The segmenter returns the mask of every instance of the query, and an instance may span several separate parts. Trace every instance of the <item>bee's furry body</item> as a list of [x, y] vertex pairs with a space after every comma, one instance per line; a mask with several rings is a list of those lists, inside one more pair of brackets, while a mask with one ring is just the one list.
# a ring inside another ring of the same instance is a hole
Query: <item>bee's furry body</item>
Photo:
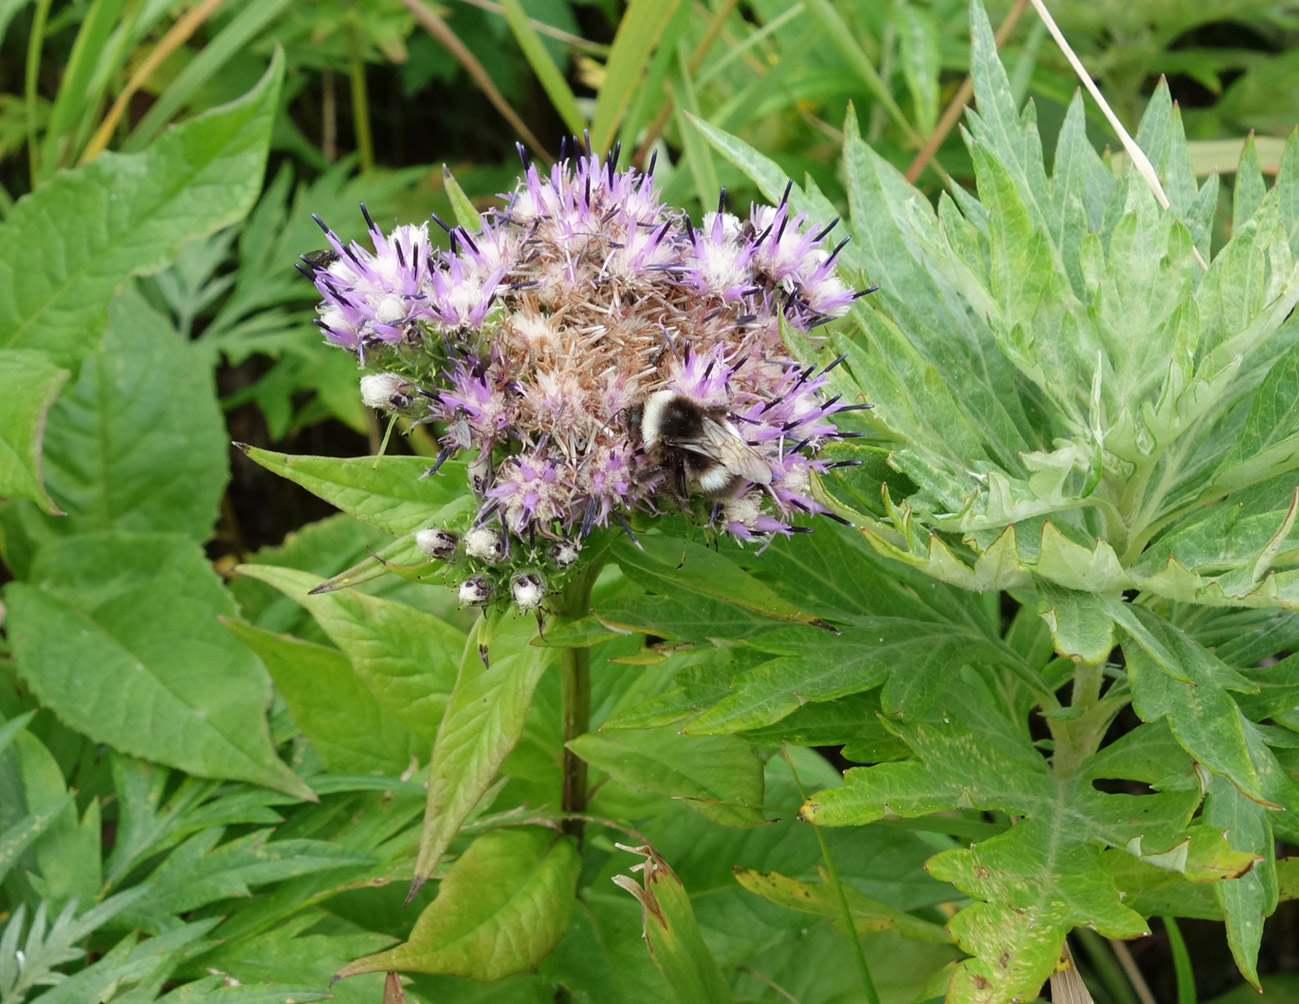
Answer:
[[763, 485], [770, 484], [773, 475], [770, 466], [760, 453], [746, 441], [728, 417], [726, 408], [705, 406], [685, 396], [669, 390], [652, 393], [632, 414], [632, 424], [638, 430], [644, 453], [652, 464], [651, 471], [665, 471], [672, 475], [676, 492], [684, 501], [693, 486], [710, 498], [729, 498], [746, 482]]

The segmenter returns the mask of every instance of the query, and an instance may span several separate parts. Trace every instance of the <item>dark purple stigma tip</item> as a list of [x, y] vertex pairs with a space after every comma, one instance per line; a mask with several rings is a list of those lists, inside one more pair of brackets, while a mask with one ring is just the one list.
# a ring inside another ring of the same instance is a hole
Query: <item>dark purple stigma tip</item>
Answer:
[[869, 287], [853, 292], [853, 299], [857, 299], [878, 291], [880, 288], [879, 284], [875, 284]]
[[378, 232], [379, 228], [375, 224], [364, 202], [360, 202], [359, 205], [360, 210], [366, 222], [368, 230], [373, 233]]
[[520, 141], [516, 141], [515, 146], [516, 153], [521, 161], [522, 166], [525, 171], [531, 166], [531, 160], [524, 144]]
[[322, 230], [325, 234], [333, 236], [333, 233], [331, 230], [317, 214], [313, 213], [312, 212], [311, 217]]
[[832, 469], [839, 468], [860, 466], [863, 462], [862, 460], [843, 460], [841, 461], [835, 461], [826, 465], [826, 469]]
[[870, 403], [863, 403], [859, 404], [853, 404], [841, 406], [835, 410], [835, 414], [846, 412], [866, 410], [873, 409], [874, 404]]
[[826, 365], [822, 371], [822, 374], [828, 373], [843, 362], [846, 360], [846, 353], [840, 355]]
[[850, 521], [832, 512], [826, 511], [819, 514], [836, 522], [848, 527], [852, 527], [853, 525]]
[[612, 517], [619, 525], [637, 548], [643, 550], [643, 547], [631, 527], [621, 515], [616, 510], [611, 512]]
[[788, 180], [781, 198], [778, 208], [783, 207], [787, 204], [788, 199], [792, 189], [792, 179]]
[[815, 242], [819, 242], [831, 232], [838, 223], [840, 219], [839, 217], [835, 217], [830, 223], [814, 236], [813, 241]]
[[453, 234], [455, 228], [444, 221], [434, 212], [430, 212], [430, 218], [441, 228], [448, 234]]
[[718, 202], [717, 212], [719, 215], [725, 213], [725, 208], [726, 188], [723, 186], [720, 190]]
[[652, 177], [655, 170], [657, 159], [657, 149], [651, 152], [650, 160], [645, 172], [648, 177]]
[[826, 263], [832, 262], [840, 252], [851, 240], [851, 235], [847, 235], [837, 244], [829, 256]]

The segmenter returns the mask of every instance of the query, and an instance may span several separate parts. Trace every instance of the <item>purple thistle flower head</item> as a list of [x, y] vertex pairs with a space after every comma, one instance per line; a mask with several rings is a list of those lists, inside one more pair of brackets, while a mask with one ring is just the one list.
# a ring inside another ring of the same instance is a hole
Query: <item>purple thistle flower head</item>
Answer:
[[[377, 374], [365, 380], [366, 401], [433, 428], [444, 458], [463, 450], [478, 511], [461, 526], [438, 530], [436, 557], [446, 561], [466, 603], [505, 601], [532, 607], [576, 565], [583, 536], [637, 513], [682, 509], [741, 540], [767, 541], [798, 529], [793, 521], [824, 510], [812, 496], [813, 477], [827, 467], [818, 452], [840, 434], [834, 416], [850, 404], [825, 396], [826, 372], [797, 362], [781, 338], [782, 323], [804, 332], [847, 311], [857, 294], [840, 280], [826, 236], [787, 204], [752, 207], [744, 219], [718, 209], [697, 226], [662, 202], [651, 174], [584, 152], [543, 171], [531, 164], [499, 210], [489, 211], [477, 232], [447, 225], [450, 249], [434, 250], [426, 225], [396, 227], [386, 234], [367, 218], [370, 247], [345, 242], [325, 227], [331, 251], [304, 260], [321, 296], [317, 322], [329, 342], [352, 352]], [[419, 545], [434, 555], [432, 530]]]

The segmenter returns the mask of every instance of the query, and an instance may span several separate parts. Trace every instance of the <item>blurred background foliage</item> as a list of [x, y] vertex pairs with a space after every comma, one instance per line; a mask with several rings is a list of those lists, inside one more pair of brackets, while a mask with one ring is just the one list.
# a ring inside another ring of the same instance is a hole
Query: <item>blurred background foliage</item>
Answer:
[[[853, 103], [869, 144], [936, 197], [948, 176], [968, 183], [972, 165], [952, 119], [966, 101], [967, 33], [964, 0], [736, 0], [640, 2], [540, 0], [254, 0], [102, 0], [75, 2], [5, 0], [0, 6], [0, 211], [60, 168], [86, 161], [104, 149], [139, 151], [164, 128], [248, 91], [276, 46], [284, 49], [288, 68], [264, 195], [246, 222], [186, 247], [176, 266], [144, 283], [148, 297], [208, 348], [234, 420], [258, 426], [240, 438], [281, 442], [328, 419], [372, 438], [347, 357], [314, 351], [315, 333], [306, 321], [313, 290], [290, 269], [297, 254], [320, 243], [310, 213], [352, 236], [362, 229], [356, 203], [364, 198], [376, 219], [420, 219], [430, 210], [450, 216], [443, 164], [476, 204], [488, 205], [515, 175], [517, 141], [539, 156], [554, 155], [561, 137], [589, 128], [597, 148], [617, 140], [638, 164], [654, 153], [667, 200], [697, 210], [714, 206], [720, 186], [736, 206], [755, 195], [748, 180], [711, 150], [691, 123], [694, 116], [739, 136], [771, 157], [793, 178], [809, 176], [834, 202], [845, 201], [836, 166], [845, 110]], [[1071, 2], [1053, 4], [1058, 20], [1120, 116], [1131, 126], [1162, 75], [1179, 103], [1199, 174], [1233, 171], [1245, 136], [1253, 130], [1263, 171], [1274, 171], [1299, 98], [1299, 7], [1274, 0]], [[1034, 101], [1047, 150], [1078, 82], [1026, 2], [989, 3], [1017, 97]], [[1113, 142], [1098, 112], [1088, 108], [1097, 145]], [[258, 543], [284, 530], [267, 526]]]
[[[745, 139], [797, 180], [807, 176], [837, 205], [846, 201], [837, 166], [845, 114], [851, 103], [869, 144], [935, 199], [949, 179], [968, 186], [973, 167], [956, 125], [970, 55], [965, 0], [442, 0], [0, 0], [0, 220], [23, 195], [106, 150], [139, 152], [166, 129], [249, 91], [279, 48], [287, 64], [264, 189], [246, 220], [185, 246], [170, 268], [135, 282], [140, 293], [198, 347], [214, 375], [231, 439], [291, 452], [351, 456], [377, 448], [382, 431], [357, 399], [355, 363], [347, 353], [322, 351], [311, 321], [315, 290], [292, 268], [298, 254], [323, 244], [312, 212], [348, 237], [362, 233], [361, 200], [380, 223], [453, 215], [453, 184], [482, 208], [513, 183], [519, 142], [540, 160], [556, 155], [561, 137], [588, 129], [597, 149], [620, 141], [623, 157], [643, 165], [653, 155], [666, 199], [698, 213], [715, 207], [719, 187], [734, 208], [757, 196], [750, 182], [712, 150], [693, 123], [700, 119]], [[1198, 175], [1221, 172], [1227, 182], [1214, 247], [1229, 235], [1231, 173], [1251, 132], [1264, 173], [1274, 173], [1299, 102], [1299, 5], [1280, 0], [1052, 0], [1057, 20], [1121, 118], [1132, 129], [1162, 76], [1180, 106]], [[209, 557], [224, 567], [329, 513], [322, 502], [240, 459], [234, 465]], [[1078, 80], [1025, 1], [993, 0], [988, 6], [1017, 99], [1034, 101], [1045, 148], [1051, 149]], [[1199, 941], [1194, 921], [1184, 925], [1194, 951], [1222, 956], [1201, 988], [1213, 995], [1239, 983], [1219, 933]], [[1294, 964], [1296, 915], [1290, 903], [1268, 931], [1272, 966]], [[1097, 146], [1118, 146], [1099, 113], [1088, 103], [1089, 133]], [[254, 582], [238, 586], [245, 605], [272, 602]], [[294, 546], [327, 548], [329, 529], [322, 525]], [[10, 526], [8, 562], [22, 563], [22, 543]], [[423, 451], [428, 442], [414, 435], [389, 449]]]

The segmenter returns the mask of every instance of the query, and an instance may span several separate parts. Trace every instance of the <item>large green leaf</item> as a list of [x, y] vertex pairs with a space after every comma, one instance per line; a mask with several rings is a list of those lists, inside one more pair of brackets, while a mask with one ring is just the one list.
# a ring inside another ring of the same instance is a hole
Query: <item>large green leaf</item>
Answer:
[[338, 978], [383, 970], [456, 974], [487, 982], [534, 967], [552, 951], [566, 932], [581, 861], [570, 839], [545, 830], [502, 830], [481, 836], [455, 861], [440, 884], [437, 898], [419, 917], [407, 943], [356, 961], [339, 970]]
[[251, 653], [221, 628], [216, 615], [234, 616], [234, 606], [197, 545], [179, 536], [110, 531], [67, 538], [43, 547], [29, 582], [12, 582], [6, 587], [7, 627], [18, 669], [41, 703], [78, 731], [120, 750], [177, 767], [199, 776], [248, 780], [304, 798], [314, 798], [309, 788], [275, 756], [264, 716], [272, 694], [266, 672]]
[[[1111, 937], [1132, 937], [1147, 931], [1143, 918], [1123, 903], [1115, 880], [1104, 865], [1100, 846], [1119, 848], [1149, 864], [1197, 881], [1230, 880], [1249, 871], [1258, 858], [1253, 852], [1230, 847], [1219, 829], [1188, 824], [1199, 802], [1198, 786], [1169, 782], [1169, 775], [1192, 777], [1191, 761], [1158, 731], [1136, 735], [1086, 761], [1071, 778], [1055, 773], [982, 684], [969, 675], [949, 686], [924, 722], [900, 726], [900, 734], [917, 759], [848, 771], [845, 785], [811, 796], [799, 815], [818, 825], [861, 825], [889, 814], [910, 817], [962, 807], [998, 810], [1025, 817], [1020, 824], [967, 850], [948, 851], [928, 863], [930, 874], [950, 881], [981, 902], [959, 914], [950, 925], [961, 946], [975, 957], [958, 967], [949, 989], [953, 1001], [999, 1000], [1033, 996], [1052, 970], [1065, 934], [1076, 925], [1093, 925]], [[1098, 777], [1143, 780], [1159, 789], [1147, 795], [1106, 794], [1092, 784]]]
[[310, 595], [321, 580], [305, 572], [268, 565], [242, 565], [239, 572], [274, 586], [310, 611], [322, 629], [350, 660], [351, 668], [383, 710], [413, 734], [428, 742], [434, 741], [454, 681], [458, 657], [465, 644], [465, 634], [436, 617], [408, 605], [352, 591], [339, 591]]
[[485, 613], [465, 644], [453, 690], [439, 726], [429, 768], [428, 797], [412, 893], [428, 878], [461, 826], [487, 790], [507, 756], [520, 740], [536, 686], [554, 655], [554, 651], [525, 644], [535, 632], [536, 626], [527, 616], [510, 621], [499, 613]]
[[68, 371], [55, 365], [47, 353], [28, 349], [0, 349], [0, 497], [34, 500], [47, 514], [57, 515], [60, 511], [45, 489], [41, 474], [42, 441], [49, 409], [69, 375]]
[[106, 305], [126, 278], [164, 268], [184, 242], [242, 218], [260, 191], [271, 125], [278, 102], [283, 63], [277, 55], [261, 81], [242, 99], [199, 116], [165, 134], [147, 152], [132, 155], [106, 154], [85, 166], [61, 173], [15, 205], [0, 234], [0, 346], [44, 350], [60, 366], [72, 366], [96, 346], [102, 331]]
[[412, 456], [342, 458], [286, 455], [240, 444], [246, 455], [265, 468], [300, 485], [343, 511], [390, 533], [402, 535], [427, 527], [441, 527], [461, 521], [474, 511], [475, 502], [466, 489], [463, 462], [449, 461], [443, 464], [437, 476], [423, 477], [429, 466], [427, 460]]
[[733, 737], [685, 736], [672, 727], [652, 730], [611, 730], [588, 733], [571, 739], [567, 744], [581, 758], [622, 785], [654, 791], [683, 800], [713, 821], [728, 826], [753, 826], [765, 823], [762, 806], [762, 764], [750, 745]]
[[45, 433], [45, 473], [49, 490], [68, 516], [58, 519], [42, 517], [24, 507], [14, 520], [37, 540], [95, 530], [176, 531], [201, 542], [209, 538], [228, 476], [228, 443], [211, 371], [195, 349], [131, 287], [108, 304], [108, 326], [102, 350], [85, 359], [77, 379], [50, 410]]
[[266, 631], [240, 621], [226, 620], [226, 628], [259, 656], [289, 708], [297, 725], [307, 737], [329, 771], [367, 773], [377, 770], [394, 777], [410, 767], [413, 760], [427, 756], [428, 744], [386, 711], [355, 673], [347, 657], [338, 650]]

